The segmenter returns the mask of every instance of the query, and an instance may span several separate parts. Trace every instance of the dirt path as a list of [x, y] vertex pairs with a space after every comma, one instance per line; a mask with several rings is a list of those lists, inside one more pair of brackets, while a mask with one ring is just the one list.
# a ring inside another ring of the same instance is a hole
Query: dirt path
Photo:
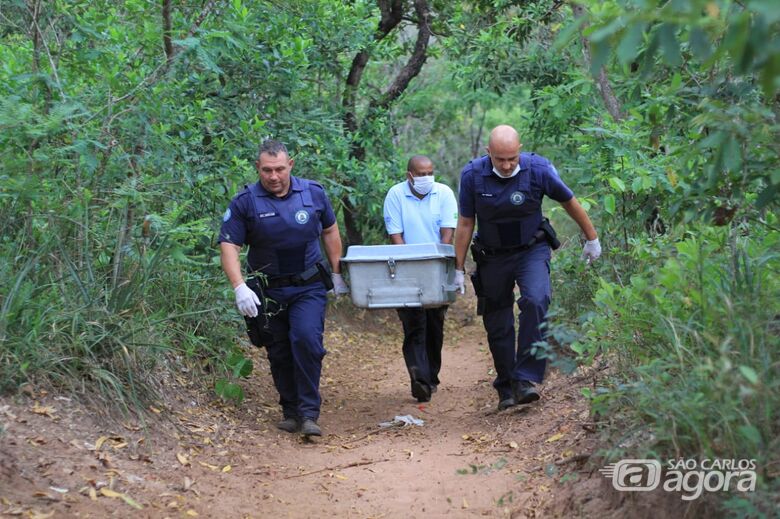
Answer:
[[[496, 395], [492, 387], [492, 364], [481, 325], [467, 308], [455, 305], [448, 316], [440, 389], [430, 403], [420, 405], [411, 397], [400, 347], [400, 324], [393, 312], [369, 315], [363, 312], [328, 322], [322, 388], [324, 400], [320, 422], [326, 435], [310, 443], [272, 427], [279, 414], [264, 352], [252, 351], [256, 371], [244, 385], [248, 397], [240, 407], [226, 406], [197, 391], [171, 390], [169, 409], [156, 415], [169, 417], [145, 428], [130, 420], [113, 426], [100, 425], [84, 408], [62, 398], [30, 390], [23, 398], [0, 400], [0, 424], [6, 429], [0, 439], [0, 513], [33, 517], [407, 517], [538, 517], [587, 513], [587, 498], [577, 511], [571, 509], [572, 483], [582, 485], [594, 477], [584, 458], [594, 450], [595, 436], [587, 431], [588, 410], [578, 391], [585, 382], [551, 373], [538, 404], [496, 413]], [[378, 423], [392, 420], [397, 415], [411, 415], [425, 421], [423, 426], [381, 428]]]

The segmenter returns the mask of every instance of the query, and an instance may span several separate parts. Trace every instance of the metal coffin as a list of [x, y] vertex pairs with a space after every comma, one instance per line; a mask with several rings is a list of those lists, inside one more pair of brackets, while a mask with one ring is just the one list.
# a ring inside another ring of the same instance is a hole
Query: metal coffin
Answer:
[[454, 272], [455, 254], [453, 245], [435, 243], [420, 244], [357, 246], [350, 246], [341, 262], [347, 265], [352, 302], [358, 307], [371, 309], [413, 307], [433, 307], [451, 304], [455, 299]]

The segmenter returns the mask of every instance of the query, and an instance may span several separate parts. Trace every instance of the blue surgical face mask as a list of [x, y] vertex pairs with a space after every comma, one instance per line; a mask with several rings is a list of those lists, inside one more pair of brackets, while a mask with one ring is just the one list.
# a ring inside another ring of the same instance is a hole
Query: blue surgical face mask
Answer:
[[434, 184], [434, 175], [427, 175], [425, 176], [417, 177], [413, 177], [413, 187], [416, 192], [422, 195], [426, 195], [431, 192], [432, 188]]

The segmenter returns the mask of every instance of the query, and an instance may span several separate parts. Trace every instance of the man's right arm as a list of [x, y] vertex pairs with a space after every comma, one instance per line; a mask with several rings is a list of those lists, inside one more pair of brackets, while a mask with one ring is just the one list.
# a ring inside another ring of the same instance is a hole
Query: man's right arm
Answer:
[[455, 248], [456, 262], [455, 264], [456, 270], [464, 270], [466, 254], [473, 235], [475, 224], [475, 218], [459, 215], [458, 219], [457, 228], [455, 232]]
[[236, 304], [241, 314], [247, 317], [255, 317], [259, 314], [257, 308], [260, 304], [258, 296], [247, 286], [242, 277], [239, 257], [240, 247], [231, 243], [221, 241], [220, 246], [222, 267], [233, 287], [236, 298]]
[[221, 262], [223, 270], [227, 276], [233, 288], [235, 288], [245, 282], [244, 281], [241, 272], [239, 256], [241, 247], [227, 242], [220, 242], [221, 258]]
[[397, 193], [392, 189], [386, 195], [383, 206], [383, 216], [386, 230], [389, 236], [390, 242], [395, 245], [405, 244], [403, 237], [403, 221], [401, 217], [402, 208], [400, 202], [397, 197]]

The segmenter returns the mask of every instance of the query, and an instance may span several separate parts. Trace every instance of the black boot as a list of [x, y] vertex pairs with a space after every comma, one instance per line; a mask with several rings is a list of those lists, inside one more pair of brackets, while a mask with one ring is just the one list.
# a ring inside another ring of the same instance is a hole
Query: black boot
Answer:
[[431, 400], [431, 388], [426, 384], [418, 380], [412, 380], [411, 385], [412, 395], [420, 402], [427, 402]]
[[321, 429], [318, 425], [315, 420], [308, 418], [304, 418], [301, 425], [300, 432], [305, 436], [321, 436], [322, 434]]
[[277, 422], [276, 427], [281, 430], [291, 433], [295, 432], [299, 429], [300, 425], [299, 419], [295, 417], [285, 417], [282, 421]]
[[514, 398], [517, 404], [519, 405], [531, 403], [539, 400], [540, 396], [533, 383], [525, 380], [520, 380], [518, 381], [513, 381], [513, 386]]

